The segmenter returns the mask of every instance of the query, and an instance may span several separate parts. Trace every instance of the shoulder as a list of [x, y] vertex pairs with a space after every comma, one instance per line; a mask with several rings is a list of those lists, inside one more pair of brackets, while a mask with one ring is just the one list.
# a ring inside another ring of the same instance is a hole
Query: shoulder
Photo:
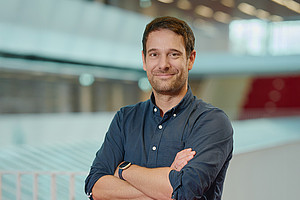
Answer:
[[145, 109], [147, 109], [148, 106], [149, 108], [149, 102], [147, 101], [143, 101], [145, 102], [140, 102], [136, 104], [132, 105], [128, 105], [120, 108], [120, 110], [116, 112], [112, 121], [110, 125], [110, 128], [118, 127], [116, 128], [121, 129], [125, 126], [129, 124], [135, 123], [141, 118], [143, 114]]
[[150, 104], [150, 100], [145, 101], [141, 102], [140, 102], [136, 104], [130, 105], [125, 106], [121, 108], [120, 109], [117, 113], [117, 115], [125, 117], [127, 117], [131, 115], [140, 114], [147, 110], [148, 108], [149, 110]]
[[228, 141], [229, 148], [232, 144], [233, 130], [230, 120], [223, 110], [201, 100], [196, 100], [195, 105], [194, 103], [193, 111], [189, 119], [189, 123], [190, 127], [189, 131], [187, 132], [186, 139], [190, 144], [190, 145], [194, 147], [198, 145], [198, 141], [204, 144], [212, 144], [217, 143], [221, 141]]
[[196, 112], [203, 117], [204, 116], [217, 115], [221, 115], [227, 118], [228, 118], [225, 112], [221, 109], [212, 105], [212, 104], [206, 102], [201, 99], [195, 99], [195, 102], [194, 109], [198, 111]]
[[232, 129], [231, 123], [229, 118], [225, 112], [221, 109], [210, 104], [200, 99], [196, 99], [195, 101], [195, 105], [194, 109], [196, 116], [194, 116], [198, 119], [196, 120], [198, 125], [203, 126], [203, 125], [207, 126], [211, 126], [215, 128], [219, 127], [221, 128], [222, 127], [225, 129]]

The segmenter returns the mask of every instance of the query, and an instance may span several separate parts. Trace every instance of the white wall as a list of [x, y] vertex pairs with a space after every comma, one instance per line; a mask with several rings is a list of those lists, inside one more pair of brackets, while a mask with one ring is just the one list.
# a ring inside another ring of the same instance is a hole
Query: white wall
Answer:
[[292, 200], [299, 199], [300, 161], [300, 141], [283, 145], [251, 152], [238, 154], [234, 156], [229, 167], [224, 187], [223, 200]]

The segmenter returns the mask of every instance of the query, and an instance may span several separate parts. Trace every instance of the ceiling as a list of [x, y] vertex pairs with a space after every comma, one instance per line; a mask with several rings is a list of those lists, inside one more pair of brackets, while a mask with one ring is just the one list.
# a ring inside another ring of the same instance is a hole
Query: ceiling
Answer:
[[[168, 15], [175, 16], [185, 20], [190, 24], [196, 37], [196, 44], [197, 58], [191, 75], [197, 77], [204, 75], [286, 73], [300, 72], [300, 50], [294, 40], [298, 39], [300, 29], [288, 29], [289, 34], [285, 34], [277, 40], [285, 45], [283, 49], [293, 46], [296, 53], [273, 56], [266, 48], [269, 40], [261, 40], [255, 36], [257, 30], [245, 22], [247, 28], [244, 32], [239, 29], [234, 29], [244, 37], [239, 42], [237, 51], [233, 51], [229, 33], [229, 22], [237, 18], [242, 19], [258, 18], [239, 11], [248, 6], [253, 13], [261, 13], [263, 8], [269, 12], [269, 16], [278, 16], [276, 20], [292, 20], [299, 19], [300, 14], [283, 6], [278, 5], [270, 0], [257, 1], [261, 6], [252, 1], [254, 8], [243, 2], [234, 1], [233, 7], [225, 6], [223, 0], [197, 0], [190, 0], [191, 7], [187, 10], [178, 7], [178, 3], [184, 0], [174, 0], [169, 4], [156, 0], [41, 0], [0, 0], [0, 70], [29, 71], [78, 75], [85, 73], [93, 74], [97, 77], [104, 77], [113, 79], [138, 80], [145, 75], [142, 69], [141, 48], [141, 38], [145, 25], [150, 22], [152, 17]], [[247, 45], [261, 48], [264, 52], [252, 55]], [[286, 46], [286, 38], [292, 38]], [[299, 27], [299, 20], [294, 27]]]
[[258, 0], [254, 1], [248, 0], [95, 0], [106, 4], [133, 11], [153, 17], [158, 16], [175, 16], [196, 23], [202, 22], [223, 23], [227, 24], [236, 19], [262, 19], [270, 21], [296, 20], [300, 20], [300, 0]]

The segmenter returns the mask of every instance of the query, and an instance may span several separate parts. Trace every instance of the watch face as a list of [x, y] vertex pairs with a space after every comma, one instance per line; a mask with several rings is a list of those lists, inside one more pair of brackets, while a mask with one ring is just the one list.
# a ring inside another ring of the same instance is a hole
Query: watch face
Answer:
[[132, 163], [126, 161], [122, 163], [119, 167], [121, 169], [127, 169], [131, 164]]

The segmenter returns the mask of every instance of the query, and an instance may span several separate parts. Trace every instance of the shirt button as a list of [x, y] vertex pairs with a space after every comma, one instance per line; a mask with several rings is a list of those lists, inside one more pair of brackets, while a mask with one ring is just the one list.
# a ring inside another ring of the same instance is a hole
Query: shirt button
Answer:
[[157, 112], [157, 108], [154, 108], [154, 112]]
[[152, 149], [154, 152], [156, 150], [156, 146], [153, 146]]
[[176, 114], [174, 112], [173, 116], [176, 117]]
[[162, 125], [159, 125], [158, 128], [161, 129], [163, 128]]

